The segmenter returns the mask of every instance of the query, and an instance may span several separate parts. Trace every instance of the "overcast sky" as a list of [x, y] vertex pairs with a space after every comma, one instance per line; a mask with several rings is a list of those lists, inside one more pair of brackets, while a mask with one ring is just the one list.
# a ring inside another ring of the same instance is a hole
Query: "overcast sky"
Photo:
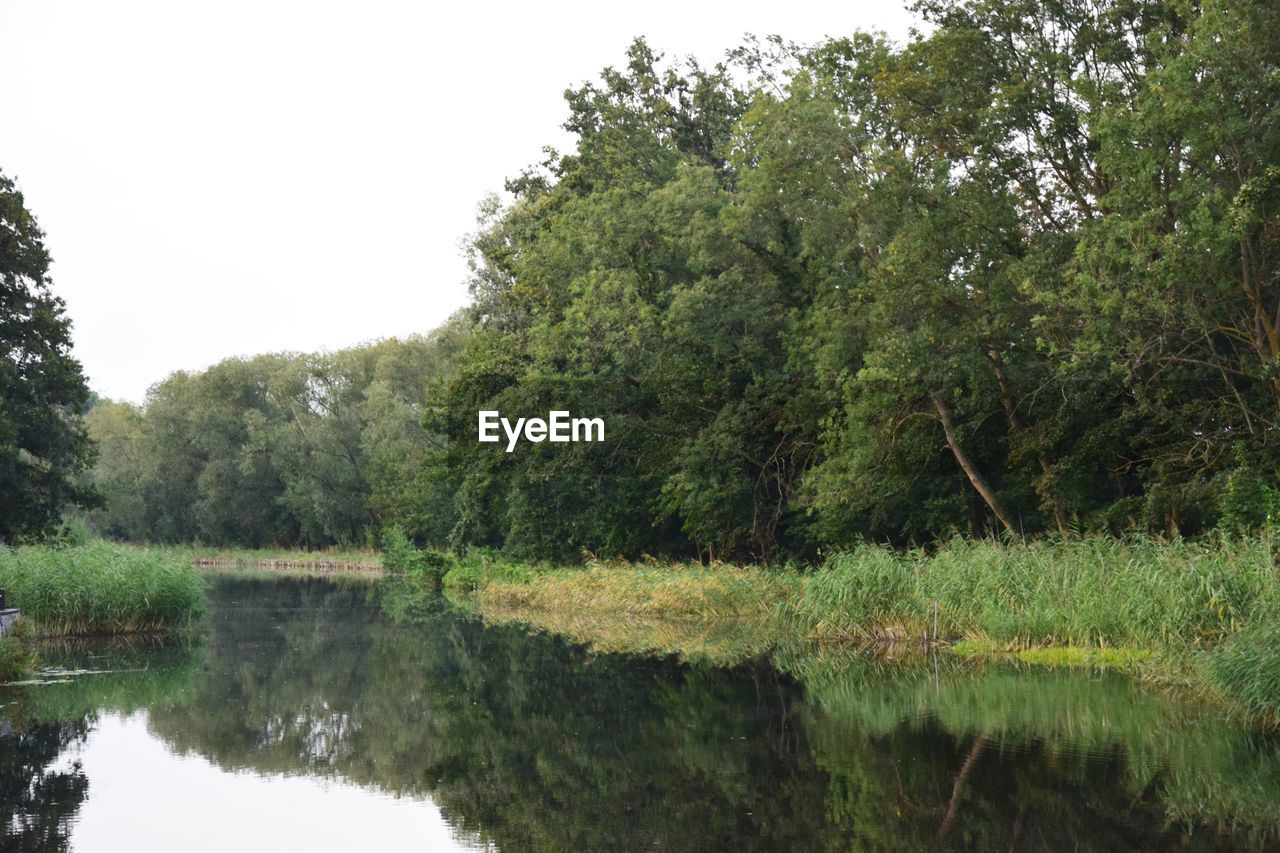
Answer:
[[772, 2], [519, 3], [253, 2], [0, 0], [0, 48], [4, 101], [0, 108], [0, 169], [17, 180], [48, 238], [56, 292], [67, 301], [77, 354], [95, 391], [140, 403], [148, 386], [177, 369], [201, 369], [225, 357], [271, 351], [335, 349], [362, 341], [428, 331], [466, 302], [466, 265], [458, 243], [473, 227], [477, 202], [538, 158], [543, 145], [565, 146], [563, 90], [623, 62], [626, 45], [638, 34], [669, 56], [692, 55], [714, 63], [747, 32], [805, 42], [867, 28], [904, 38], [912, 19], [896, 0], [878, 3]]

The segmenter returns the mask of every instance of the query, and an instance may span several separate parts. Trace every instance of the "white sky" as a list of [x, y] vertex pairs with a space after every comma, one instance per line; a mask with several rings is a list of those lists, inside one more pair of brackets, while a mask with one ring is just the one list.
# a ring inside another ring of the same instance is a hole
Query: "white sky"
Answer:
[[432, 329], [466, 301], [466, 265], [458, 243], [473, 228], [476, 204], [541, 155], [544, 144], [565, 148], [563, 90], [625, 61], [624, 50], [636, 34], [670, 57], [692, 54], [709, 65], [749, 32], [806, 42], [859, 29], [879, 29], [902, 39], [912, 21], [899, 2], [827, 2], [551, 2], [446, 4], [379, 2], [0, 0], [0, 170], [17, 180], [47, 236], [55, 285], [72, 318], [75, 350], [95, 391], [140, 403], [148, 386], [176, 369], [200, 369], [229, 356], [284, 350], [313, 351]]

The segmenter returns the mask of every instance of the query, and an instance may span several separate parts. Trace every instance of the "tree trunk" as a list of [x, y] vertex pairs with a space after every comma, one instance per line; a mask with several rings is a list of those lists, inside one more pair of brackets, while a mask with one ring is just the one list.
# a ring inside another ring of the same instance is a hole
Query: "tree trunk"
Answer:
[[[1026, 426], [1017, 411], [999, 351], [992, 347], [987, 350], [987, 355], [998, 383], [1001, 402], [1011, 430], [1015, 432], [1022, 431]], [[1047, 496], [1059, 533], [1064, 537], [1070, 535], [1065, 513], [1057, 500], [1051, 493]], [[1044, 475], [1049, 476], [1051, 465], [1043, 452], [1037, 452], [1037, 459]]]
[[1002, 525], [1011, 533], [1017, 532], [990, 487], [964, 451], [956, 437], [949, 408], [938, 393], [930, 391], [930, 396], [942, 425], [947, 444], [972, 485]]
[[967, 757], [954, 781], [952, 794], [947, 811], [937, 833], [937, 838], [940, 842], [948, 835], [958, 813], [959, 799], [966, 782], [981, 756], [986, 745], [985, 736], [979, 735], [975, 740]]

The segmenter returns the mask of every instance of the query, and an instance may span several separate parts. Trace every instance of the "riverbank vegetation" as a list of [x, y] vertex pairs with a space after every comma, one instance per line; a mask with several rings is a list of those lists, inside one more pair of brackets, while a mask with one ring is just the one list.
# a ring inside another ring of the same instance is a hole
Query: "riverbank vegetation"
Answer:
[[27, 631], [27, 624], [20, 619], [10, 630], [8, 634], [0, 638], [0, 684], [13, 680], [29, 672], [35, 663], [35, 657], [28, 642]]
[[154, 546], [181, 561], [204, 571], [217, 571], [310, 574], [358, 574], [379, 575], [383, 572], [382, 553], [369, 548], [344, 548], [334, 547], [315, 550], [293, 549], [247, 549], [243, 548], [225, 549], [194, 546]]
[[[833, 643], [896, 650], [942, 643], [964, 658], [1012, 658], [1036, 664], [1116, 667], [1164, 682], [1184, 684], [1218, 697], [1249, 716], [1280, 725], [1280, 646], [1270, 641], [1280, 629], [1280, 579], [1276, 567], [1277, 537], [1269, 535], [1168, 543], [1103, 538], [1022, 543], [953, 539], [930, 551], [900, 551], [871, 545], [833, 555], [815, 572], [801, 574], [755, 567], [603, 564], [533, 573], [525, 582], [490, 580], [476, 594], [482, 611], [489, 619], [523, 621], [591, 642], [592, 624], [636, 617], [701, 620], [746, 616], [769, 625], [774, 647]], [[684, 655], [699, 647], [696, 640], [686, 650], [670, 645], [671, 627], [640, 630], [633, 626], [596, 630], [605, 649], [618, 650], [619, 638], [668, 637], [655, 645]], [[638, 640], [636, 651], [654, 647], [653, 641]], [[696, 638], [708, 632], [696, 629], [685, 633]]]
[[776, 612], [780, 604], [791, 599], [800, 588], [799, 576], [781, 574], [754, 567], [719, 565], [706, 567], [695, 564], [656, 564], [602, 563], [593, 561], [581, 569], [558, 569], [534, 574], [526, 583], [492, 582], [478, 589], [477, 596], [482, 603], [517, 609], [553, 610], [710, 619], [747, 616], [764, 617]]
[[102, 543], [64, 548], [24, 547], [0, 550], [0, 586], [6, 590], [9, 605], [20, 608], [34, 636], [62, 636], [154, 632], [186, 627], [202, 612], [204, 601], [204, 583], [193, 566], [160, 551]]

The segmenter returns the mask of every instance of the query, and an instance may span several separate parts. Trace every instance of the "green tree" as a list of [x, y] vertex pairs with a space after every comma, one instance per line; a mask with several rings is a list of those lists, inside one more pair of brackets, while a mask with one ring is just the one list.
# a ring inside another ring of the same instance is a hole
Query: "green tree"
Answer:
[[47, 535], [58, 522], [65, 508], [72, 505], [89, 506], [96, 500], [93, 492], [80, 484], [78, 476], [92, 462], [92, 447], [80, 416], [90, 397], [79, 363], [71, 355], [70, 324], [63, 301], [52, 293], [48, 272], [51, 259], [43, 244], [43, 235], [13, 180], [0, 173], [0, 542]]

